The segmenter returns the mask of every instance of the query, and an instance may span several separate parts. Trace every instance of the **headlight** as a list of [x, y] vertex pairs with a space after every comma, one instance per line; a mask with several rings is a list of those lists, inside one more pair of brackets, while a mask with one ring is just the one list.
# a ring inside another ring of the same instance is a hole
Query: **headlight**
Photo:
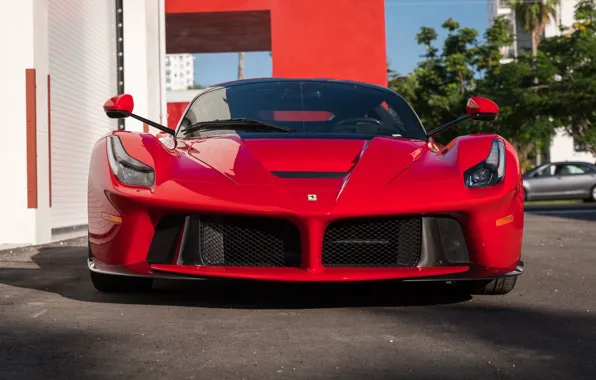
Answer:
[[118, 136], [110, 136], [108, 139], [107, 148], [108, 158], [111, 169], [115, 176], [122, 182], [126, 184], [140, 186], [151, 186], [154, 184], [155, 176], [154, 170], [150, 167], [135, 159], [128, 155], [123, 146]]
[[502, 140], [493, 140], [490, 152], [486, 159], [473, 167], [465, 171], [464, 174], [465, 185], [470, 188], [479, 188], [491, 186], [498, 184], [503, 180], [505, 173], [505, 147]]

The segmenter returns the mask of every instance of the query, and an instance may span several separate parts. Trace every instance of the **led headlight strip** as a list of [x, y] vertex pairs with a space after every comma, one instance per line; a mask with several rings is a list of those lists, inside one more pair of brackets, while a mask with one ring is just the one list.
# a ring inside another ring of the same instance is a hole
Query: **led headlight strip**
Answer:
[[155, 180], [155, 172], [152, 168], [135, 159], [127, 154], [118, 136], [109, 136], [107, 142], [107, 151], [110, 168], [115, 176], [124, 184], [148, 187], [153, 185]]
[[479, 188], [492, 186], [498, 184], [503, 180], [505, 173], [505, 148], [503, 140], [493, 140], [490, 152], [487, 158], [483, 161], [472, 167], [464, 172], [464, 177], [465, 185], [470, 188]]

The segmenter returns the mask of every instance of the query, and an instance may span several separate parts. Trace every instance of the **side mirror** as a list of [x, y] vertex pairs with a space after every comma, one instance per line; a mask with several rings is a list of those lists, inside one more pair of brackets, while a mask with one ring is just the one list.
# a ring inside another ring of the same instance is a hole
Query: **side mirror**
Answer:
[[436, 135], [447, 129], [459, 124], [470, 119], [480, 121], [492, 121], [496, 119], [499, 112], [499, 107], [492, 101], [488, 99], [480, 97], [473, 97], [469, 99], [466, 108], [466, 115], [427, 132], [427, 136], [431, 137]]
[[105, 102], [103, 107], [106, 114], [109, 118], [117, 119], [131, 117], [149, 125], [163, 132], [173, 135], [176, 133], [167, 127], [132, 113], [134, 108], [134, 102], [132, 96], [128, 94], [122, 94], [112, 97]]
[[499, 108], [496, 103], [486, 98], [480, 97], [471, 97], [467, 103], [466, 112], [471, 119], [479, 121], [494, 121], [497, 117], [499, 112]]
[[123, 94], [112, 97], [105, 102], [103, 107], [106, 114], [109, 118], [114, 118], [116, 119], [129, 117], [132, 113], [134, 108], [134, 102], [132, 96], [128, 94]]

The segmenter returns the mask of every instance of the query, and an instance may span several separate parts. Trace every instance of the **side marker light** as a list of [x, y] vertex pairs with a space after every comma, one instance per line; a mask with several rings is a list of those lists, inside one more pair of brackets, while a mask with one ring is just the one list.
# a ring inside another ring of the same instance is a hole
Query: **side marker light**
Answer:
[[513, 222], [514, 218], [513, 215], [509, 215], [507, 216], [496, 220], [496, 226], [502, 226], [510, 223]]
[[118, 216], [113, 215], [103, 212], [102, 213], [102, 218], [105, 220], [110, 221], [114, 223], [118, 223], [118, 224], [122, 223], [122, 218]]

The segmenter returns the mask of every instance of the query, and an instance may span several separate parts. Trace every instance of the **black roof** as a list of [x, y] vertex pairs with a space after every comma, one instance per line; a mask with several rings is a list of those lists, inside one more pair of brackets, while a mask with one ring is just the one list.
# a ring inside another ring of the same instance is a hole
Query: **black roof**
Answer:
[[395, 94], [395, 92], [386, 87], [381, 86], [368, 83], [349, 80], [332, 79], [324, 78], [285, 78], [270, 77], [266, 78], [256, 78], [236, 80], [215, 84], [205, 89], [205, 92], [215, 88], [220, 88], [222, 87], [227, 88], [242, 85], [256, 83], [283, 82], [316, 82], [321, 83], [325, 82], [346, 84], [376, 89]]

